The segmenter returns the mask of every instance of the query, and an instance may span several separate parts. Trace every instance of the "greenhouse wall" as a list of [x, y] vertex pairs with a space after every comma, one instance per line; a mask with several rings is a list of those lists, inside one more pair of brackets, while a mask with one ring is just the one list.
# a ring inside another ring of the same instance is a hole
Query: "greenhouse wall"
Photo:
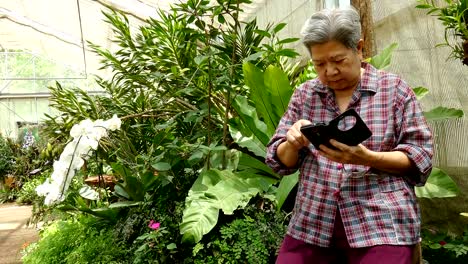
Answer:
[[[465, 191], [468, 187], [468, 140], [466, 136], [468, 129], [467, 115], [468, 109], [468, 68], [463, 65], [460, 60], [447, 59], [450, 53], [450, 49], [446, 47], [436, 47], [436, 45], [444, 42], [444, 28], [442, 24], [436, 17], [427, 15], [425, 10], [416, 9], [417, 1], [375, 0], [373, 4], [374, 25], [376, 48], [380, 50], [392, 43], [398, 43], [399, 47], [394, 53], [392, 63], [388, 70], [399, 74], [413, 87], [426, 87], [430, 92], [421, 101], [425, 111], [441, 106], [450, 108], [463, 109], [465, 113], [464, 118], [445, 120], [431, 121], [430, 125], [433, 130], [435, 147], [434, 165], [447, 172], [457, 184], [461, 191], [458, 197], [443, 199], [420, 199], [423, 210], [423, 219], [427, 224], [444, 228], [448, 227], [449, 231], [460, 234], [467, 223], [466, 219], [458, 214], [462, 212], [468, 212], [468, 196]], [[439, 5], [445, 2], [437, 0]]]
[[[300, 38], [300, 31], [304, 23], [310, 16], [310, 15], [322, 5], [322, 1], [318, 0], [293, 0], [289, 1], [279, 0], [268, 0], [263, 2], [263, 4], [259, 6], [254, 15], [262, 28], [269, 24], [276, 23], [274, 24], [283, 23], [287, 23], [286, 27], [280, 32], [279, 36], [282, 38], [292, 38], [290, 37]], [[291, 47], [297, 50], [304, 58], [308, 55], [306, 50], [300, 41], [298, 41]]]

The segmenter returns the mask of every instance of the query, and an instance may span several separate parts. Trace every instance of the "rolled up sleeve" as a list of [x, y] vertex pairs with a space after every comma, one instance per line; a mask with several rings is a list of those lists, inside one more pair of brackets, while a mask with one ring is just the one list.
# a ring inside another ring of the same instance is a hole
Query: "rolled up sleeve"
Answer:
[[430, 174], [432, 169], [433, 145], [433, 139], [431, 130], [428, 126], [419, 103], [416, 98], [413, 91], [408, 87], [406, 95], [402, 95], [404, 103], [396, 110], [396, 117], [401, 120], [397, 140], [397, 146], [393, 149], [396, 151], [400, 151], [405, 152], [416, 168], [411, 175], [404, 175], [408, 182], [416, 186], [423, 186]]

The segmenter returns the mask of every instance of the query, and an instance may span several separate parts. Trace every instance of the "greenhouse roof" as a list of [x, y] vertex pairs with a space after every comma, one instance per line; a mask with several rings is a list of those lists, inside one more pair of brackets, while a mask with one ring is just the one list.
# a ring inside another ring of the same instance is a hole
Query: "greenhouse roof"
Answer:
[[[1, 79], [6, 80], [37, 79], [44, 78], [56, 79], [65, 78], [85, 78], [90, 74], [97, 73], [100, 66], [98, 59], [88, 46], [88, 41], [101, 46], [110, 50], [114, 50], [114, 43], [112, 43], [112, 31], [109, 25], [104, 21], [105, 17], [102, 13], [108, 6], [126, 13], [132, 27], [136, 28], [144, 22], [148, 17], [157, 17], [157, 9], [168, 10], [172, 4], [180, 2], [179, 0], [44, 0], [0, 0], [0, 50], [4, 61], [14, 58], [11, 54], [20, 52], [28, 54], [33, 58], [47, 59], [65, 68], [71, 69], [74, 74], [66, 76], [59, 72], [46, 76], [39, 76], [33, 73], [27, 75], [21, 74], [17, 71], [1, 70]], [[255, 13], [255, 10], [266, 0], [254, 0], [252, 3], [243, 7], [245, 12], [241, 18], [246, 19]]]

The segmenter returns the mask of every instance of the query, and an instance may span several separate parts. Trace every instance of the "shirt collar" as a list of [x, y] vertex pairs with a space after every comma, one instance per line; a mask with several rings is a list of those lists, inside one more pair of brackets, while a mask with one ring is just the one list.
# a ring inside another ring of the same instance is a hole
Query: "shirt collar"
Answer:
[[[377, 84], [377, 76], [378, 70], [370, 64], [366, 62], [361, 62], [361, 68], [363, 68], [364, 72], [361, 77], [360, 84], [359, 84], [357, 89], [362, 92], [366, 91], [374, 93], [376, 93], [378, 85]], [[329, 92], [329, 91], [328, 87], [323, 84], [318, 78], [316, 78], [317, 82], [317, 85], [313, 85], [312, 87], [316, 92], [321, 93], [325, 93]]]

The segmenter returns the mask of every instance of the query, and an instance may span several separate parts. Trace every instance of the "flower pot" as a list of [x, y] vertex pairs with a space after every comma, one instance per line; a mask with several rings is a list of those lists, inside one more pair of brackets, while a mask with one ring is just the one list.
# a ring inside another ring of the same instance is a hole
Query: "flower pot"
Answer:
[[115, 177], [112, 175], [104, 175], [100, 176], [91, 176], [87, 178], [86, 178], [84, 182], [88, 185], [94, 187], [109, 187], [111, 191], [115, 189], [114, 188], [116, 181]]

